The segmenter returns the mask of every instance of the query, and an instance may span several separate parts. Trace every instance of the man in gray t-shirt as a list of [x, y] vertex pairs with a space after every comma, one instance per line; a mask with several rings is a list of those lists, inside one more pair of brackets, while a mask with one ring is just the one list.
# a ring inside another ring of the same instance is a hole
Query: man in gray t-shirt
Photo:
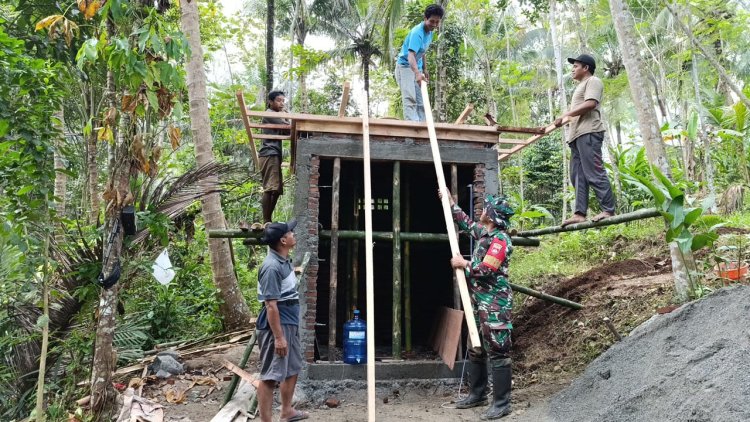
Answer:
[[593, 75], [596, 67], [594, 58], [586, 54], [582, 54], [576, 58], [567, 58], [568, 62], [573, 65], [572, 76], [578, 83], [572, 97], [570, 109], [553, 122], [558, 128], [566, 117], [570, 119], [568, 143], [571, 150], [570, 177], [576, 191], [575, 214], [563, 222], [562, 226], [584, 222], [588, 211], [589, 187], [593, 188], [602, 209], [601, 213], [593, 217], [591, 221], [598, 221], [613, 216], [615, 212], [615, 199], [603, 164], [602, 147], [605, 129], [601, 117], [601, 103], [603, 91], [603, 82]]
[[[263, 139], [258, 154], [263, 187], [263, 196], [261, 200], [261, 205], [264, 223], [271, 222], [273, 211], [281, 194], [283, 194], [283, 182], [281, 166], [282, 156], [282, 140], [276, 139]], [[280, 113], [284, 111], [285, 103], [285, 97], [283, 92], [279, 91], [271, 91], [268, 96], [268, 105], [267, 112], [276, 112]], [[261, 122], [265, 124], [289, 125], [289, 121], [282, 118], [268, 117], [264, 117]], [[289, 135], [290, 131], [283, 129], [267, 129], [263, 128], [262, 133], [270, 135]]]
[[273, 394], [275, 387], [279, 384], [281, 400], [281, 421], [294, 421], [306, 419], [309, 414], [292, 408], [292, 399], [298, 376], [303, 364], [302, 350], [298, 330], [300, 315], [299, 294], [297, 290], [297, 280], [288, 255], [297, 243], [293, 231], [296, 225], [295, 220], [287, 223], [272, 223], [266, 226], [261, 242], [269, 246], [268, 254], [258, 272], [258, 298], [264, 305], [258, 316], [256, 324], [260, 356], [260, 383], [257, 394], [261, 422], [271, 422], [273, 415]]

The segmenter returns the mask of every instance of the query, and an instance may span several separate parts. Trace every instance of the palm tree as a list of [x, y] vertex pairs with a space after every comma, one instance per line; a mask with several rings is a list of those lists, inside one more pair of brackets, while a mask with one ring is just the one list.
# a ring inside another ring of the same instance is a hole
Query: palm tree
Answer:
[[265, 53], [266, 63], [266, 78], [265, 83], [266, 93], [270, 93], [273, 88], [274, 55], [274, 36], [275, 14], [275, 0], [266, 0], [266, 49]]

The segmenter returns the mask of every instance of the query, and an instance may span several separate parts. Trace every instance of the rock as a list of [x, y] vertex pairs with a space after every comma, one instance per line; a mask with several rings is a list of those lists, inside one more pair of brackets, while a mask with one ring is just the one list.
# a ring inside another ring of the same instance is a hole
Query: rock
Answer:
[[158, 370], [156, 373], [156, 377], [161, 379], [165, 379], [171, 377], [172, 375], [172, 374], [164, 370]]
[[167, 356], [171, 357], [175, 360], [179, 360], [181, 356], [180, 356], [179, 352], [178, 352], [174, 350], [167, 350], [157, 353], [157, 356]]
[[330, 397], [325, 401], [325, 405], [329, 408], [336, 408], [340, 406], [341, 402], [340, 400], [334, 397]]
[[175, 359], [171, 354], [167, 354], [163, 355], [159, 354], [161, 355], [157, 355], [153, 363], [149, 366], [149, 370], [153, 373], [157, 374], [161, 371], [163, 371], [173, 375], [178, 375], [184, 373], [184, 369], [182, 364]]

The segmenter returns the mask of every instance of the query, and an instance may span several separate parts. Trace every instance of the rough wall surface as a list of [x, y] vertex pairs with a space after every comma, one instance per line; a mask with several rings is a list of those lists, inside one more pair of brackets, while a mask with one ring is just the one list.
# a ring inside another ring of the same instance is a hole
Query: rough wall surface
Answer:
[[[298, 222], [295, 264], [297, 264], [306, 251], [311, 253], [310, 262], [300, 288], [302, 321], [300, 332], [306, 362], [313, 362], [314, 356], [315, 325], [317, 298], [319, 203], [320, 196], [319, 189], [320, 165], [321, 159], [331, 159], [339, 156], [343, 160], [361, 160], [363, 155], [361, 139], [345, 136], [309, 134], [297, 144], [296, 168], [297, 182], [295, 196], [294, 215]], [[440, 141], [441, 158], [444, 164], [475, 164], [474, 175], [475, 192], [481, 213], [481, 201], [485, 192], [496, 193], [498, 188], [497, 171], [497, 154], [495, 150], [487, 148], [487, 144]], [[406, 139], [372, 139], [371, 144], [371, 160], [432, 163], [432, 155], [429, 142]]]

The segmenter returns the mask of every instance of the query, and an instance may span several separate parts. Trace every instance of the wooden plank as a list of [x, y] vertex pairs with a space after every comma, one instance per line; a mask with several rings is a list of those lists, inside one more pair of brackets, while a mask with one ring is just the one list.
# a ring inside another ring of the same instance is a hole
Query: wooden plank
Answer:
[[247, 412], [252, 406], [253, 399], [256, 394], [256, 388], [251, 384], [246, 382], [242, 382], [232, 400], [224, 405], [221, 409], [211, 420], [211, 422], [231, 422], [246, 421], [248, 417]]
[[249, 127], [253, 128], [254, 129], [265, 129], [286, 130], [290, 130], [292, 125], [282, 124], [260, 123], [251, 123], [253, 122], [249, 123]]
[[253, 136], [247, 111], [247, 108], [244, 100], [244, 96], [242, 90], [236, 91], [236, 95], [241, 114], [242, 119], [248, 138], [251, 150], [251, 157], [253, 161], [255, 171], [260, 171], [259, 160], [258, 155]]
[[501, 138], [498, 140], [498, 144], [523, 144], [523, 145], [527, 144], [528, 140], [529, 139], [515, 139], [505, 138]]
[[[436, 170], [438, 185], [439, 189], [443, 189], [447, 187], [443, 172], [439, 149], [437, 141], [427, 85], [424, 81], [421, 82], [421, 88], [426, 120], [429, 133], [434, 165]], [[470, 343], [473, 348], [479, 348], [481, 345], [478, 330], [476, 325], [470, 296], [464, 271], [459, 268], [454, 271], [458, 281], [463, 307], [465, 313]], [[449, 203], [448, 195], [443, 195], [441, 200], [445, 222], [449, 237], [449, 241], [451, 248], [451, 252], [453, 256], [460, 255], [460, 251]]]
[[290, 139], [290, 135], [281, 135], [271, 134], [255, 133], [257, 134], [253, 134], [254, 139], [278, 140], [286, 140]]
[[223, 361], [223, 365], [232, 372], [239, 376], [241, 378], [248, 383], [252, 385], [257, 382], [256, 378], [241, 368], [237, 366], [225, 359]]
[[472, 103], [468, 103], [465, 108], [457, 119], [454, 123], [454, 124], [459, 125], [463, 124], [468, 117], [474, 109], [474, 104]]
[[[357, 135], [362, 133], [359, 124], [345, 121], [337, 122], [305, 121], [298, 122], [298, 132], [305, 132], [336, 133], [351, 135]], [[497, 144], [497, 133], [465, 131], [454, 127], [452, 128], [437, 129], [439, 134], [438, 138], [442, 141], [447, 140], [488, 144]], [[399, 137], [422, 139], [429, 140], [429, 134], [425, 127], [393, 127], [382, 125], [372, 125], [370, 128], [370, 136]]]
[[337, 324], [336, 318], [337, 314], [337, 297], [338, 255], [339, 243], [338, 232], [340, 183], [341, 161], [338, 157], [334, 159], [333, 172], [332, 195], [331, 234], [330, 257], [329, 300], [329, 317], [328, 326], [329, 330], [328, 347], [328, 357], [330, 363], [335, 361], [336, 334]]
[[[455, 203], [458, 203], [458, 170], [456, 164], [451, 164], [451, 192]], [[461, 310], [461, 301], [460, 290], [458, 286], [458, 282], [456, 278], [454, 272], [453, 277], [453, 308], [457, 310]], [[460, 349], [460, 341], [457, 350], [457, 355], [454, 359], [460, 359], [462, 355], [462, 351]], [[454, 223], [454, 229], [458, 232], [457, 224]], [[459, 334], [460, 332], [460, 326], [459, 328]]]
[[515, 133], [538, 134], [545, 134], [545, 128], [532, 128], [520, 127], [502, 126], [498, 125], [496, 128], [498, 132]]
[[346, 109], [349, 101], [350, 91], [350, 82], [345, 80], [343, 87], [342, 99], [341, 102], [338, 114], [338, 117], [345, 117], [346, 113]]
[[534, 135], [525, 140], [525, 144], [515, 146], [506, 152], [500, 153], [497, 160], [501, 161], [505, 160], [513, 154], [519, 151], [527, 146], [532, 144], [548, 134], [556, 130], [566, 124], [570, 122], [571, 119], [569, 117], [565, 117], [562, 122], [561, 126], [557, 126], [553, 123], [544, 128], [544, 133], [540, 134]]
[[365, 248], [366, 270], [366, 311], [367, 319], [366, 330], [367, 352], [367, 374], [368, 396], [368, 422], [375, 422], [376, 418], [375, 399], [375, 336], [374, 287], [373, 248], [372, 229], [373, 223], [371, 202], [372, 197], [371, 171], [369, 137], [369, 93], [365, 90], [362, 103], [363, 107], [362, 121], [364, 175], [364, 200], [365, 222]]
[[298, 133], [297, 128], [297, 124], [295, 120], [291, 120], [290, 123], [291, 128], [290, 137], [290, 174], [293, 175], [296, 173], [296, 162], [297, 140]]
[[461, 328], [464, 318], [464, 312], [459, 310], [444, 307], [442, 320], [440, 321], [441, 327], [439, 330], [442, 334], [439, 339], [439, 345], [437, 351], [447, 366], [452, 370], [456, 360], [457, 352], [460, 341], [461, 333]]
[[392, 337], [392, 359], [401, 359], [401, 347], [402, 335], [401, 326], [402, 316], [401, 312], [402, 308], [401, 303], [402, 292], [401, 285], [401, 240], [400, 235], [401, 227], [401, 208], [400, 181], [401, 173], [399, 161], [394, 161], [393, 166], [393, 178], [392, 205], [391, 209], [392, 213], [392, 226], [394, 239], [392, 243], [393, 259], [393, 271], [392, 275], [393, 289], [393, 293], [392, 297], [393, 303], [392, 314], [393, 312]]

